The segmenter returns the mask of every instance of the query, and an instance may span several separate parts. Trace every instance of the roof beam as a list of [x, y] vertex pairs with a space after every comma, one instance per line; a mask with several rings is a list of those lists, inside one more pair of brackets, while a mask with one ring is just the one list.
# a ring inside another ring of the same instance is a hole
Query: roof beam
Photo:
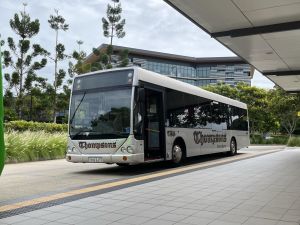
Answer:
[[284, 76], [295, 75], [300, 75], [300, 70], [294, 70], [290, 71], [267, 71], [263, 72], [263, 75], [267, 76], [268, 75]]
[[216, 32], [211, 34], [212, 37], [215, 38], [227, 36], [234, 37], [240, 37], [245, 36], [262, 34], [287, 31], [293, 30], [300, 29], [300, 21], [295, 21], [293, 22], [289, 22], [276, 24], [253, 27], [247, 28], [235, 29], [227, 31]]

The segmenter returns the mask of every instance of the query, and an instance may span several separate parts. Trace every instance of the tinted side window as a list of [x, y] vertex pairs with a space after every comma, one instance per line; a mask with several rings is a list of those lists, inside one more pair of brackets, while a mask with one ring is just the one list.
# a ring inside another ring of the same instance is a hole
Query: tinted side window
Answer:
[[237, 108], [239, 107], [230, 106], [230, 113], [231, 117], [230, 118], [230, 129], [233, 130], [240, 130], [247, 131], [248, 129], [247, 112], [247, 110], [245, 109]]
[[211, 128], [211, 122], [212, 118], [210, 101], [197, 96], [179, 92], [172, 90], [167, 90], [167, 118], [169, 122], [169, 127], [196, 128]]
[[171, 90], [167, 90], [166, 94], [166, 98], [167, 104], [166, 103], [167, 113], [167, 118], [170, 127], [183, 127], [184, 125], [185, 110], [184, 105], [185, 105], [184, 100], [184, 95], [183, 93]]
[[196, 127], [197, 128], [205, 128], [209, 129], [211, 128], [212, 120], [211, 106], [211, 102], [210, 101], [206, 101], [208, 102], [201, 103], [196, 107], [195, 114], [195, 118], [197, 122]]

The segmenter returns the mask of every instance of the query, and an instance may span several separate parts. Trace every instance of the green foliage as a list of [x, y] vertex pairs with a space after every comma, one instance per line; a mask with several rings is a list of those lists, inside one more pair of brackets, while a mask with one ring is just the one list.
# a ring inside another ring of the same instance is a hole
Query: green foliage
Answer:
[[270, 101], [271, 94], [267, 90], [260, 88], [250, 86], [244, 83], [239, 83], [237, 86], [233, 87], [229, 85], [222, 83], [217, 84], [219, 85], [210, 85], [203, 88], [212, 92], [234, 99], [246, 103], [248, 106], [248, 111], [251, 133], [257, 132], [264, 133], [277, 130], [279, 126], [278, 122], [271, 108]]
[[127, 66], [129, 62], [128, 55], [129, 53], [127, 49], [124, 50], [119, 53], [119, 55], [115, 54], [114, 57], [114, 64], [111, 63], [110, 58], [114, 51], [113, 50], [113, 46], [109, 45], [104, 49], [100, 51], [99, 49], [94, 48], [93, 51], [94, 56], [95, 55], [96, 59], [92, 64], [91, 62], [90, 67], [91, 71], [95, 71], [107, 69], [110, 69], [114, 67], [125, 67]]
[[290, 147], [300, 147], [300, 137], [299, 136], [297, 137], [291, 137], [289, 140], [287, 145]]
[[54, 133], [50, 134], [43, 131], [35, 132], [28, 131], [22, 132], [14, 131], [10, 131], [5, 133], [6, 152], [6, 163], [15, 162], [22, 162], [31, 161], [44, 160], [64, 158], [67, 145], [67, 136], [65, 132], [58, 133]]
[[62, 43], [58, 43], [58, 35], [60, 30], [65, 31], [69, 30], [69, 26], [61, 15], [59, 15], [58, 10], [55, 10], [55, 15], [50, 15], [48, 22], [50, 26], [55, 32], [56, 36], [55, 37], [55, 53], [53, 57], [49, 56], [49, 57], [54, 63], [54, 79], [52, 95], [53, 103], [52, 108], [53, 106], [53, 119], [54, 123], [56, 123], [57, 101], [57, 94], [58, 90], [63, 84], [63, 83], [66, 73], [63, 69], [58, 69], [58, 62], [64, 60], [69, 57], [65, 54], [65, 47]]
[[291, 136], [294, 131], [295, 131], [297, 124], [297, 123], [300, 119], [297, 114], [300, 110], [300, 94], [291, 95], [278, 88], [277, 88], [270, 91], [271, 97], [270, 99], [272, 111], [276, 114], [277, 118], [280, 122], [281, 126], [285, 129], [287, 133]]
[[67, 132], [68, 127], [67, 124], [46, 123], [35, 122], [29, 121], [24, 121], [20, 120], [22, 121], [12, 121], [5, 123], [5, 130], [9, 132], [14, 131], [24, 132], [25, 131], [30, 131], [35, 132], [40, 131], [45, 133], [62, 132]]
[[[81, 46], [83, 43], [83, 41], [79, 40], [77, 41], [78, 47], [78, 51], [76, 50], [73, 51], [72, 56], [71, 58], [76, 61], [75, 62], [74, 64], [71, 60], [69, 63], [69, 68], [68, 70], [70, 77], [75, 77], [73, 76], [77, 75], [89, 72], [91, 71], [91, 68], [89, 64], [85, 64], [84, 61], [86, 57], [87, 54], [83, 51], [81, 50]], [[89, 65], [88, 67], [86, 66]]]
[[114, 5], [108, 4], [106, 14], [107, 14], [105, 19], [103, 16], [102, 21], [103, 35], [106, 37], [110, 38], [110, 45], [112, 45], [113, 39], [115, 37], [119, 38], [123, 38], [126, 34], [124, 30], [125, 21], [126, 20], [121, 18], [122, 9], [121, 4], [118, 0], [112, 0], [113, 4]]
[[256, 134], [255, 135], [251, 135], [250, 140], [251, 144], [269, 144], [286, 145], [288, 143], [289, 137], [285, 135], [275, 135], [268, 139], [265, 139], [261, 136], [263, 135]]
[[39, 45], [35, 44], [31, 45], [30, 40], [32, 38], [38, 34], [40, 26], [39, 20], [32, 21], [30, 17], [26, 12], [24, 7], [24, 11], [14, 15], [13, 19], [10, 20], [10, 26], [17, 36], [18, 36], [19, 40], [15, 41], [12, 37], [7, 37], [7, 43], [10, 51], [4, 51], [4, 62], [5, 66], [11, 68], [11, 72], [4, 75], [5, 78], [8, 84], [8, 88], [9, 90], [13, 89], [17, 95], [17, 99], [15, 102], [15, 106], [20, 118], [22, 118], [23, 104], [23, 99], [24, 93], [28, 93], [35, 85], [39, 85], [40, 82], [44, 82], [45, 79], [37, 76], [36, 72], [41, 69], [44, 68], [47, 63], [47, 59], [45, 58], [49, 53]]

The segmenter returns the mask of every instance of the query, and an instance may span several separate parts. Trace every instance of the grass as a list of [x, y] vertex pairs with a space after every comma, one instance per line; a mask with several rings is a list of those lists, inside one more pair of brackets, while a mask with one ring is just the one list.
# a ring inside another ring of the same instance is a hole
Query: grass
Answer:
[[64, 158], [67, 145], [67, 136], [65, 132], [47, 133], [43, 131], [36, 132], [28, 131], [21, 132], [15, 131], [5, 132], [6, 157], [6, 163], [10, 163], [23, 162], [44, 160], [57, 159]]
[[291, 137], [289, 140], [287, 145], [290, 147], [300, 147], [300, 137]]
[[288, 142], [289, 137], [285, 135], [280, 135], [272, 136], [272, 138], [268, 139], [264, 139], [261, 135], [257, 134], [253, 135], [251, 135], [250, 141], [251, 139], [251, 144], [273, 144], [286, 145]]

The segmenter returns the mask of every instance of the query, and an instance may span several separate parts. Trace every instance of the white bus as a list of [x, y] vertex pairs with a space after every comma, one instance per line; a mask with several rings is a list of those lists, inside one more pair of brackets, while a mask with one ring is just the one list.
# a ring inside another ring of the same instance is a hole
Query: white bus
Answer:
[[220, 152], [226, 152], [230, 155], [235, 155], [238, 149], [246, 147], [250, 144], [248, 128], [247, 105], [238, 101], [212, 93], [195, 86], [137, 67], [93, 72], [78, 76], [74, 79], [71, 97], [69, 115], [69, 138], [66, 158], [68, 162], [93, 163], [103, 163], [123, 165], [128, 165], [166, 160], [170, 160], [177, 164], [187, 157], [196, 156]]

